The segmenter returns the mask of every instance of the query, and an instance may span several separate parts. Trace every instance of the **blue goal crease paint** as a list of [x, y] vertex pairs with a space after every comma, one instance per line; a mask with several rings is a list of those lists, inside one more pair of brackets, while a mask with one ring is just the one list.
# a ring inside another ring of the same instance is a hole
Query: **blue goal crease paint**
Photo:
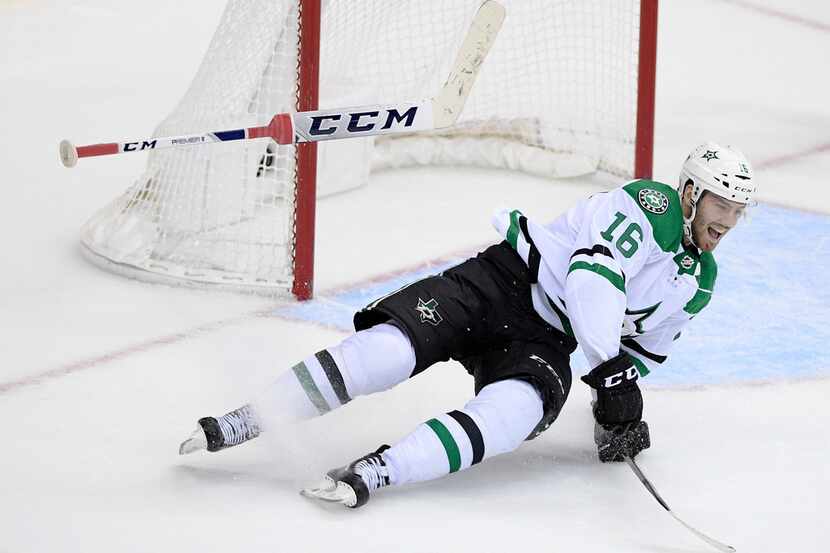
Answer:
[[[719, 269], [712, 301], [703, 312], [687, 325], [663, 366], [643, 379], [643, 385], [678, 387], [754, 381], [772, 381], [830, 376], [830, 359], [826, 344], [830, 343], [830, 216], [762, 204], [752, 209], [752, 220], [741, 222], [714, 252]], [[274, 311], [274, 316], [325, 324], [350, 332], [354, 312], [376, 299], [416, 280], [438, 273], [463, 261], [462, 257], [383, 279], [363, 284], [306, 302], [284, 306]], [[579, 374], [588, 370], [584, 358], [577, 352], [572, 361], [574, 373]]]

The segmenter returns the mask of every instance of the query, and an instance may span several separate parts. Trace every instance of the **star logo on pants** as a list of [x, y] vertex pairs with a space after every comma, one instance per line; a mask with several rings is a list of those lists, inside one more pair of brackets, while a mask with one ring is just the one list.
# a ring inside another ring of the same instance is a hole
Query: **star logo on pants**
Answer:
[[433, 297], [426, 302], [419, 297], [418, 300], [418, 305], [414, 308], [420, 315], [420, 321], [423, 323], [428, 323], [436, 326], [442, 322], [443, 318], [437, 310], [438, 303]]

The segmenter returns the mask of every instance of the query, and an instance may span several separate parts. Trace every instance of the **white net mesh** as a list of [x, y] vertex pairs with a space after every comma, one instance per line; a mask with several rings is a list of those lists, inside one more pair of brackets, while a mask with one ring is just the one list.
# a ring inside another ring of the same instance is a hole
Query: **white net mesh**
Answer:
[[[481, 72], [457, 126], [448, 131], [417, 135], [321, 143], [317, 184], [321, 194], [362, 184], [371, 168], [426, 164], [465, 164], [512, 168], [555, 178], [599, 170], [631, 177], [634, 159], [639, 21], [639, 0], [502, 0], [508, 13], [504, 26]], [[231, 286], [269, 291], [290, 288], [292, 277], [295, 154], [293, 146], [277, 146], [265, 138], [151, 152], [146, 170], [129, 190], [95, 215], [82, 229], [82, 241], [91, 258], [112, 268], [144, 279]], [[480, 0], [362, 0], [324, 0], [321, 27], [320, 72], [320, 108], [414, 100], [433, 96], [444, 82]], [[276, 113], [295, 110], [297, 78], [298, 0], [230, 0], [208, 51], [191, 86], [173, 113], [155, 129], [154, 136], [263, 125]]]

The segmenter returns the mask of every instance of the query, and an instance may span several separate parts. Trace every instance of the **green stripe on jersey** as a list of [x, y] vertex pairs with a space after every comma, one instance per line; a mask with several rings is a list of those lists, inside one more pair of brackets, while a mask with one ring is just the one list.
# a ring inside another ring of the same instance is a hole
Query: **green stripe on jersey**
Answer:
[[639, 359], [633, 355], [629, 355], [633, 363], [637, 369], [641, 377], [644, 377], [650, 373], [650, 372], [646, 365]]
[[643, 212], [651, 225], [654, 239], [663, 251], [673, 253], [677, 251], [683, 236], [683, 217], [680, 198], [676, 190], [660, 182], [648, 180], [637, 180], [626, 184], [623, 188]]
[[461, 465], [460, 451], [457, 444], [449, 430], [438, 419], [431, 419], [425, 423], [435, 432], [442, 444], [446, 452], [448, 459], [450, 473], [458, 471]]
[[510, 225], [506, 234], [506, 239], [515, 250], [518, 250], [517, 244], [518, 242], [518, 237], [520, 233], [520, 229], [519, 220], [522, 215], [520, 211], [514, 210], [510, 212]]
[[713, 255], [709, 252], [703, 252], [700, 256], [700, 273], [697, 277], [698, 285], [698, 290], [691, 300], [687, 303], [684, 309], [687, 313], [695, 315], [707, 306], [711, 298], [717, 275], [717, 265]]
[[568, 271], [568, 274], [576, 270], [583, 269], [593, 272], [603, 277], [624, 294], [625, 294], [625, 285], [624, 278], [620, 275], [614, 272], [603, 265], [599, 264], [591, 264], [582, 261], [578, 261], [571, 264]]
[[559, 309], [552, 299], [546, 295], [546, 297], [548, 304], [554, 312], [559, 318], [562, 325], [563, 329], [567, 335], [571, 337], [575, 337], [573, 330], [568, 317], [561, 309]]

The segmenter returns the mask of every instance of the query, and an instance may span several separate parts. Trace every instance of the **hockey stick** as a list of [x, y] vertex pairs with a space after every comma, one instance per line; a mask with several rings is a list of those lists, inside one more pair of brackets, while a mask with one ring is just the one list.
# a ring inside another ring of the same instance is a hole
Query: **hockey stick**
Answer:
[[492, 0], [487, 0], [480, 6], [465, 37], [448, 78], [436, 96], [420, 102], [408, 102], [293, 113], [281, 113], [274, 116], [268, 125], [264, 126], [117, 142], [77, 146], [64, 139], [60, 144], [60, 157], [64, 166], [73, 167], [80, 158], [218, 142], [222, 142], [270, 137], [279, 144], [287, 144], [421, 131], [444, 128], [453, 125], [460, 115], [480, 67], [493, 43], [505, 17], [504, 7]]
[[702, 533], [685, 522], [674, 513], [663, 499], [632, 458], [627, 455], [623, 458], [627, 464], [652, 495], [660, 504], [666, 510], [680, 523], [699, 538], [718, 550], [724, 553], [736, 553], [735, 548], [718, 541]]

